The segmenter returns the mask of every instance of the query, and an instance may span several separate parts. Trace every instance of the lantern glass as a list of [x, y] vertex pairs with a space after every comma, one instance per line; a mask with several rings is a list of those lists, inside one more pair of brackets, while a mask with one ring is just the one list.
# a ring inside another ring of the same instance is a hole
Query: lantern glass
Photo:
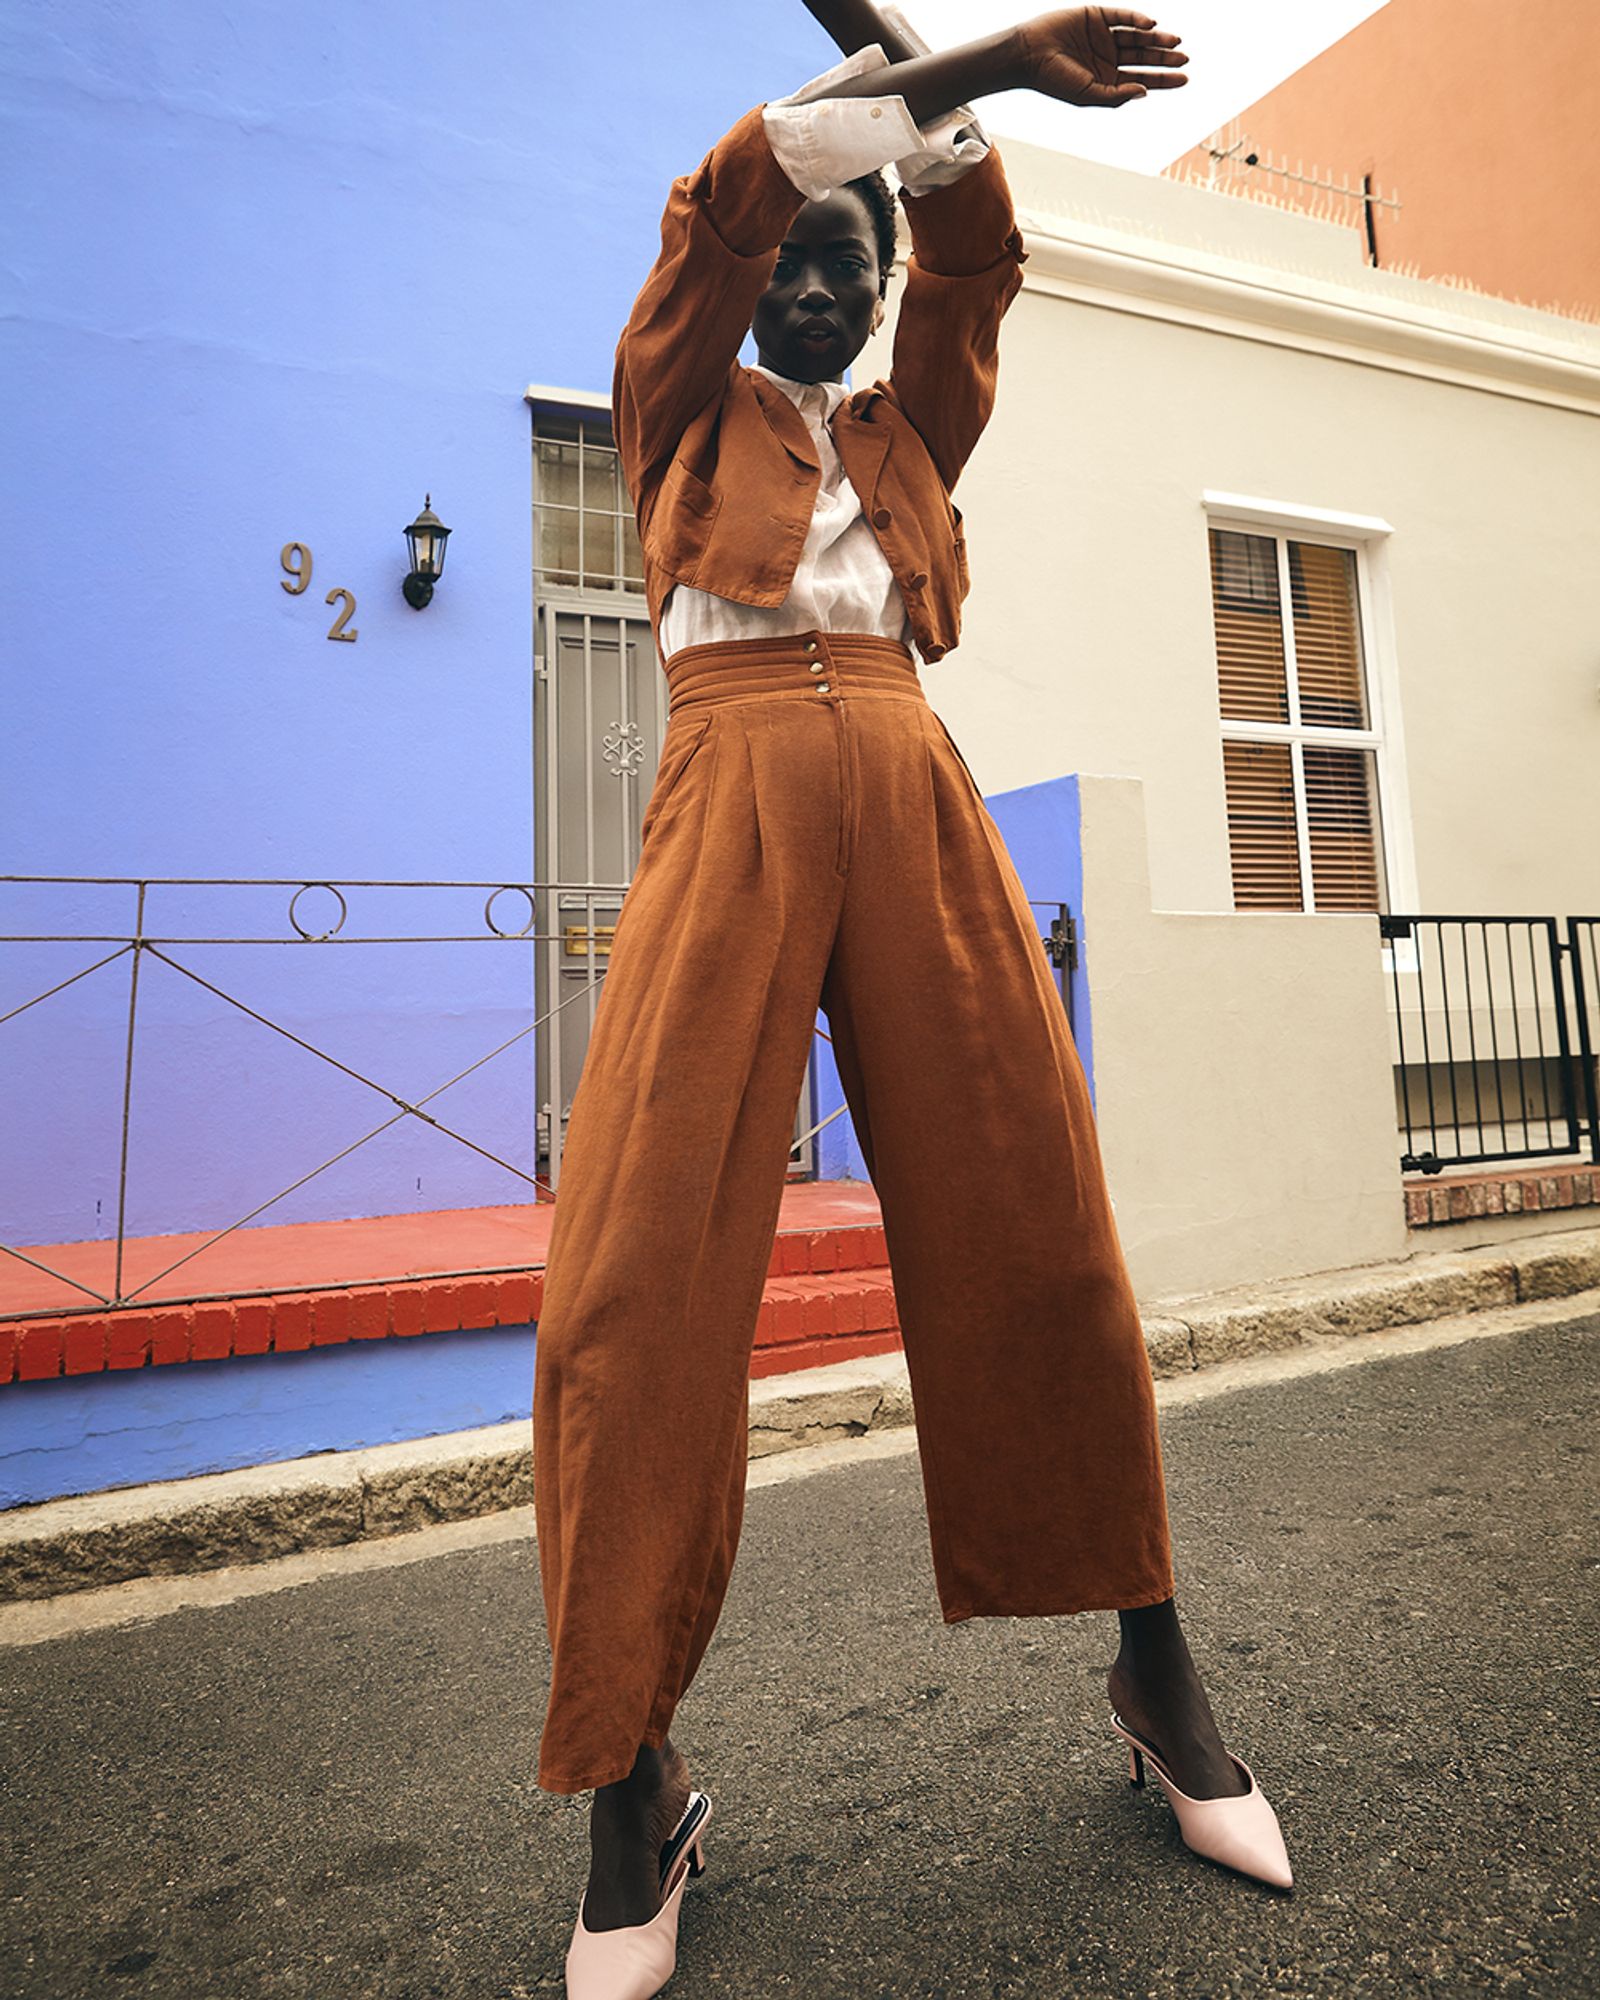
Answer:
[[422, 512], [406, 530], [413, 573], [435, 580], [442, 573], [446, 543], [450, 532], [432, 511], [430, 496]]

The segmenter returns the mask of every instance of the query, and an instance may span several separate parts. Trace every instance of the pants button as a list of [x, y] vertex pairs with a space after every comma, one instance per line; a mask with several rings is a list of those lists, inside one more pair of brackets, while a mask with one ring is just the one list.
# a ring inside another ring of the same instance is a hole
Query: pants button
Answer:
[[812, 663], [809, 669], [813, 674], [819, 674], [825, 671], [824, 665], [820, 661]]
[[820, 682], [816, 685], [818, 694], [827, 694], [830, 690], [829, 684]]
[[805, 651], [809, 654], [813, 654], [818, 651], [817, 641], [813, 640], [806, 643]]

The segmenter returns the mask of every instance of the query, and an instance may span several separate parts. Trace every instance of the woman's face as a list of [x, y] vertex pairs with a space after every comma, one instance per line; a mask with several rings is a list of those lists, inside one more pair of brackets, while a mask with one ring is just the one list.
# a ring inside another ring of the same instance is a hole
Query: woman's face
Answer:
[[874, 308], [880, 298], [880, 276], [872, 218], [858, 194], [841, 188], [820, 199], [808, 200], [797, 214], [779, 250], [770, 281], [755, 310], [751, 324], [761, 364], [775, 372], [804, 382], [837, 381], [863, 346], [874, 325]]

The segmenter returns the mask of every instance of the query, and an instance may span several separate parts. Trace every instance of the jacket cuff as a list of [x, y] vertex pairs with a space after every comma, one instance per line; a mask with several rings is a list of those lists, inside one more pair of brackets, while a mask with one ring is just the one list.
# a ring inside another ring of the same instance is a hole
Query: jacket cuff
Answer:
[[675, 192], [699, 209], [725, 246], [737, 256], [749, 258], [777, 249], [804, 199], [774, 153], [764, 123], [765, 104], [756, 106], [739, 119], [717, 143], [694, 172], [675, 183]]
[[945, 276], [969, 276], [987, 270], [1006, 255], [1025, 263], [1028, 253], [1015, 218], [1014, 208], [999, 149], [991, 141], [988, 151], [958, 178], [945, 185], [914, 194], [902, 189], [900, 199], [909, 221], [914, 255], [922, 269]]

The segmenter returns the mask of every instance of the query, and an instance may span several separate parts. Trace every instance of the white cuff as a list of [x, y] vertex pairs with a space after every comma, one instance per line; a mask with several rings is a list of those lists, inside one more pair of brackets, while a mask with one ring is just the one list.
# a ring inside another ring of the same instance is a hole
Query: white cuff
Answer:
[[[861, 98], [816, 96], [838, 81], [889, 66], [881, 45], [872, 43], [787, 96], [763, 107], [763, 126], [776, 159], [792, 183], [809, 198], [821, 198], [849, 180], [891, 164], [909, 193], [916, 194], [959, 177], [989, 151], [988, 140], [964, 106], [919, 129], [902, 97]], [[916, 47], [910, 27], [897, 20], [895, 24]]]
[[[989, 137], [969, 107], [963, 106], [922, 128], [922, 146], [916, 152], [896, 161], [896, 170], [906, 194], [915, 196], [954, 182], [986, 156], [990, 149]], [[889, 27], [893, 28], [918, 56], [930, 53], [930, 49], [900, 9], [889, 0], [880, 0], [879, 13]]]

